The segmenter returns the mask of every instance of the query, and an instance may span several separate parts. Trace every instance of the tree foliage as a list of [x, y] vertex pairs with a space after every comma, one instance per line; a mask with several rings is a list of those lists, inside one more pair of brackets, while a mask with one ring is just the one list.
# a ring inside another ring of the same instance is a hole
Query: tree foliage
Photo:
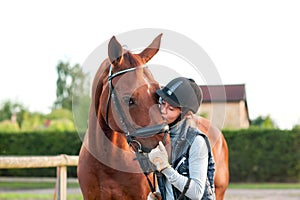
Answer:
[[75, 131], [74, 121], [73, 120], [72, 113], [70, 110], [64, 109], [54, 109], [50, 113], [46, 115], [39, 113], [26, 113], [24, 116], [24, 122], [21, 128], [21, 131], [25, 132], [32, 131], [39, 131], [44, 132], [55, 131], [59, 132], [68, 131]]
[[81, 68], [79, 64], [75, 64], [74, 66], [71, 66], [69, 62], [64, 62], [60, 61], [57, 67], [58, 78], [56, 83], [57, 87], [56, 92], [56, 96], [57, 98], [54, 104], [54, 109], [62, 108], [70, 110], [72, 109], [72, 98], [74, 94], [74, 89], [79, 90], [85, 90], [84, 85], [86, 77]]
[[19, 133], [31, 131], [39, 131], [44, 132], [55, 131], [59, 132], [68, 131], [75, 131], [75, 127], [72, 112], [66, 109], [56, 109], [52, 110], [50, 114], [45, 114], [37, 112], [30, 112], [26, 109], [25, 109], [23, 105], [19, 103], [14, 103], [10, 101], [5, 101], [1, 107], [0, 105], [0, 132], [7, 133]]
[[292, 130], [300, 130], [300, 124], [297, 124], [293, 126]]
[[260, 116], [256, 118], [253, 120], [251, 120], [251, 127], [262, 128], [267, 129], [271, 129], [278, 128], [276, 124], [272, 118], [271, 119], [270, 115], [265, 116], [267, 117]]
[[21, 127], [24, 119], [24, 113], [28, 112], [28, 109], [21, 103], [17, 102], [13, 102], [9, 100], [5, 100], [0, 107], [0, 121], [9, 120], [11, 120], [13, 115], [15, 115], [16, 119], [16, 121], [19, 127]]
[[10, 120], [4, 120], [0, 122], [0, 131], [4, 133], [15, 133], [20, 131], [20, 128], [17, 123], [14, 123]]
[[67, 109], [53, 109], [47, 116], [46, 114], [46, 118], [51, 120], [60, 119], [68, 119], [72, 121], [73, 121], [73, 116], [71, 111]]

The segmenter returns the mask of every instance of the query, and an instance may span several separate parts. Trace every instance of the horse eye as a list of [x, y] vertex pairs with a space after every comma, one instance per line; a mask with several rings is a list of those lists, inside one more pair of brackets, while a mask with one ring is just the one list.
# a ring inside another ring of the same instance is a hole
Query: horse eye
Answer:
[[135, 102], [133, 98], [128, 96], [124, 96], [126, 97], [123, 97], [123, 101], [126, 105], [131, 106], [135, 104]]

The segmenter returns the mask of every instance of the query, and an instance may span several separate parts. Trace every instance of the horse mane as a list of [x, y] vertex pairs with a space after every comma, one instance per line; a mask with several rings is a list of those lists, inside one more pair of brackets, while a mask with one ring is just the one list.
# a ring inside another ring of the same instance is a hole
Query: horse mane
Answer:
[[[102, 94], [104, 82], [104, 79], [101, 78], [107, 76], [108, 76], [109, 62], [107, 58], [106, 60], [104, 60], [97, 71], [93, 81], [92, 90], [92, 104], [90, 105], [94, 105], [94, 106], [96, 113], [95, 113], [98, 119], [98, 110], [100, 102], [100, 95]], [[103, 81], [101, 81], [102, 79]]]

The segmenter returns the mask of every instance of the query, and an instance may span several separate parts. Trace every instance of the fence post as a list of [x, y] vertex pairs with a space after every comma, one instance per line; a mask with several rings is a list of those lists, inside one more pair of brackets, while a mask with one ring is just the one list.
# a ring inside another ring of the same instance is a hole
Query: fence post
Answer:
[[67, 194], [67, 166], [57, 166], [57, 184], [58, 182], [57, 190], [58, 190], [56, 195], [57, 199], [58, 200], [66, 200]]

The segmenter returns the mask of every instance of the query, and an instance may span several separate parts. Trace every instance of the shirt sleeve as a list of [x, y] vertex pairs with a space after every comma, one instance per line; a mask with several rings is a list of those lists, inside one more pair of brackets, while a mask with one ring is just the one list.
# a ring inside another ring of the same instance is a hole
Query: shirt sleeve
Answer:
[[[203, 195], [205, 189], [205, 185], [207, 177], [208, 159], [208, 150], [206, 145], [205, 140], [202, 136], [197, 136], [191, 146], [189, 154], [189, 172], [191, 180], [189, 188], [186, 193], [185, 196], [191, 199], [201, 199]], [[186, 183], [189, 178], [180, 174], [174, 169], [171, 167], [161, 171], [167, 178], [170, 183], [182, 192]]]

